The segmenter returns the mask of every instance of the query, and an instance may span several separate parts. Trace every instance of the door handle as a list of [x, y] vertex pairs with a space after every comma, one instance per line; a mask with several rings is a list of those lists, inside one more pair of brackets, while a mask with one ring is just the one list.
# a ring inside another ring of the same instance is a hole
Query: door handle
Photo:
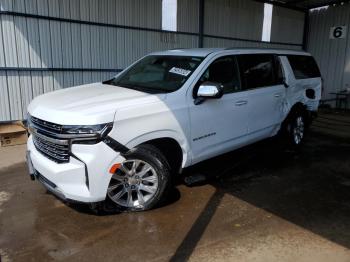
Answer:
[[279, 94], [274, 94], [274, 97], [278, 98], [282, 95]]
[[249, 102], [247, 101], [245, 101], [241, 100], [243, 101], [237, 101], [235, 104], [236, 106], [240, 106], [245, 105]]

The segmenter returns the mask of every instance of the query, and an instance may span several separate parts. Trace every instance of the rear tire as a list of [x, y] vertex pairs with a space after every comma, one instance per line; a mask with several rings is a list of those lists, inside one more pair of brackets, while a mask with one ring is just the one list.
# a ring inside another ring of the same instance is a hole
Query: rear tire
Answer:
[[146, 145], [141, 145], [131, 150], [125, 156], [126, 160], [122, 163], [120, 168], [113, 175], [107, 191], [106, 203], [109, 207], [113, 207], [119, 211], [141, 211], [148, 210], [160, 205], [165, 200], [171, 184], [171, 176], [170, 167], [167, 160], [155, 146], [144, 144]]
[[295, 110], [290, 116], [287, 121], [286, 126], [286, 130], [285, 130], [287, 141], [289, 146], [293, 148], [300, 148], [303, 143], [305, 135], [306, 128], [307, 126], [305, 114], [304, 112], [300, 110]]

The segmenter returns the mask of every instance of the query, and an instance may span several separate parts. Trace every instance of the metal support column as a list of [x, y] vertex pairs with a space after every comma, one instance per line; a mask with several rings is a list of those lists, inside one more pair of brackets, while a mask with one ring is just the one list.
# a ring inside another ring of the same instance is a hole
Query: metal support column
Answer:
[[303, 37], [303, 42], [302, 47], [304, 51], [307, 51], [308, 42], [309, 26], [309, 10], [305, 12], [304, 26]]
[[199, 48], [203, 48], [203, 44], [204, 26], [204, 0], [199, 0], [199, 11], [198, 28], [198, 46]]

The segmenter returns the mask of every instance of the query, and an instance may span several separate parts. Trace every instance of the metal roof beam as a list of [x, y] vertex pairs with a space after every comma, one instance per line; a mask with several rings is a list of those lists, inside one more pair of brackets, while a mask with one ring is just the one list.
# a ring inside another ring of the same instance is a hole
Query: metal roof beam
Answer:
[[294, 5], [300, 3], [307, 2], [307, 0], [293, 0], [291, 1], [287, 1], [287, 3], [288, 5], [293, 4]]
[[312, 9], [317, 8], [324, 6], [332, 5], [334, 4], [338, 4], [350, 2], [350, 0], [328, 0], [330, 1], [325, 1], [322, 3], [317, 4], [308, 6], [308, 9]]
[[275, 6], [278, 6], [290, 9], [297, 11], [304, 12], [308, 11], [307, 10], [306, 8], [302, 8], [288, 4], [289, 3], [284, 3], [279, 1], [269, 0], [253, 0], [257, 2], [258, 2], [271, 4]]

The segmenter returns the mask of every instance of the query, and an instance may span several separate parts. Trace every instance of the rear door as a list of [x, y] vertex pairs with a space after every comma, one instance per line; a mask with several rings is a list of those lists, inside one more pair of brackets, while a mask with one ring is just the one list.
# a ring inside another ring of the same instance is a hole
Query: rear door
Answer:
[[286, 89], [283, 84], [283, 79], [279, 61], [275, 55], [271, 54], [249, 54], [245, 55], [239, 55], [238, 60], [242, 84], [243, 89], [247, 91], [249, 102], [248, 127], [248, 134], [253, 138], [263, 138], [271, 135], [274, 130], [283, 121], [283, 102], [285, 97]]

